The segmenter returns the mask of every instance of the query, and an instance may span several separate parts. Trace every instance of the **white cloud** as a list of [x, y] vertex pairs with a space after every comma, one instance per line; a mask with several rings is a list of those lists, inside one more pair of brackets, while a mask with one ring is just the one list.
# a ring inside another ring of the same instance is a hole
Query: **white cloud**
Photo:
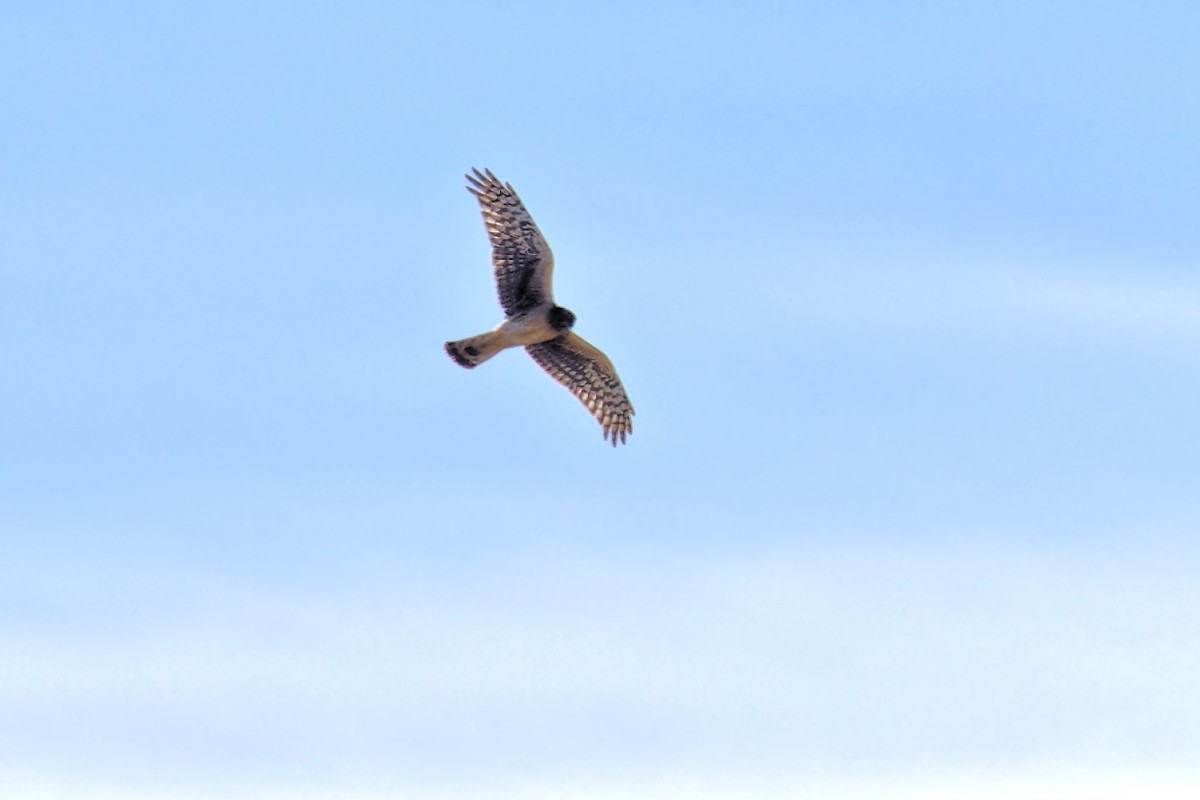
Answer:
[[[113, 574], [109, 591], [170, 613], [129, 617], [123, 626], [46, 639], [35, 631], [11, 632], [0, 645], [1, 693], [10, 724], [42, 720], [37, 736], [20, 733], [33, 762], [68, 777], [95, 759], [131, 762], [155, 776], [144, 750], [183, 760], [185, 770], [241, 779], [226, 752], [271, 747], [254, 769], [256, 779], [295, 789], [294, 766], [336, 782], [347, 759], [360, 777], [390, 786], [416, 771], [411, 797], [486, 781], [490, 797], [554, 795], [555, 776], [590, 776], [570, 796], [665, 796], [734, 797], [759, 781], [755, 796], [788, 796], [795, 787], [826, 786], [821, 796], [953, 797], [957, 771], [977, 767], [982, 797], [1016, 797], [1031, 784], [1019, 776], [1051, 774], [1090, 788], [1089, 765], [1104, 764], [1132, 772], [1134, 784], [1157, 770], [1175, 768], [1200, 745], [1191, 722], [1200, 714], [1200, 630], [1177, 609], [1197, 607], [1200, 596], [1175, 540], [1149, 551], [1154, 535], [1139, 532], [1139, 547], [1075, 540], [1061, 544], [980, 540], [955, 546], [952, 537], [891, 544], [854, 535], [797, 551], [661, 553], [532, 551], [476, 567], [384, 564], [361, 583], [310, 589], [231, 586], [177, 574], [141, 584]], [[81, 707], [89, 710], [84, 731], [62, 729]], [[607, 783], [613, 771], [638, 777], [619, 789]], [[181, 597], [195, 600], [185, 618], [173, 607]], [[837, 782], [845, 774], [862, 775], [864, 784]], [[1016, 789], [995, 776], [1012, 773]], [[122, 779], [93, 764], [100, 777]]]
[[819, 797], [825, 800], [958, 800], [965, 797], [993, 800], [1193, 800], [1200, 789], [1200, 774], [1193, 770], [1164, 771], [1149, 765], [1140, 769], [1097, 768], [1063, 772], [1031, 770], [965, 773], [920, 777], [908, 775], [776, 779], [760, 775], [699, 778], [678, 774], [663, 776], [622, 776], [611, 774], [577, 774], [547, 781], [490, 782], [485, 785], [459, 785], [451, 790], [360, 776], [333, 787], [291, 784], [285, 781], [255, 783], [251, 786], [222, 786], [221, 790], [185, 785], [153, 787], [98, 781], [82, 782], [59, 776], [52, 777], [7, 770], [0, 784], [7, 800], [206, 800], [217, 795], [226, 800], [302, 800], [333, 797], [342, 800], [493, 800], [556, 800], [567, 797], [583, 800], [672, 800], [683, 797], [699, 800], [740, 800], [749, 796], [766, 800], [791, 800], [798, 797]]
[[748, 260], [766, 265], [761, 301], [786, 312], [781, 322], [822, 325], [834, 324], [864, 331], [878, 329], [920, 331], [1021, 329], [1031, 325], [1040, 333], [1047, 329], [1140, 338], [1177, 339], [1195, 344], [1200, 338], [1200, 283], [1195, 278], [1181, 279], [1179, 274], [1195, 275], [1197, 270], [1181, 270], [1170, 264], [1142, 264], [1114, 261], [1090, 263], [1084, 258], [959, 250], [911, 245], [885, 248], [864, 245], [788, 251], [786, 257], [758, 254]]
[[1178, 338], [1194, 344], [1200, 338], [1200, 287], [1189, 285], [1171, 285], [1161, 281], [1132, 282], [1046, 279], [1035, 276], [1024, 275], [1010, 283], [1011, 298], [1028, 308], [1070, 322], [1083, 324], [1126, 335]]

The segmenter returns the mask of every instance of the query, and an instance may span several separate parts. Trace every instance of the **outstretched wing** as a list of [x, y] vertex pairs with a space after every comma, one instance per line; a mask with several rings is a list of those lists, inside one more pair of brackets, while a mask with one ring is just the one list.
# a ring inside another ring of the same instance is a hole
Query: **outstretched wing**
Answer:
[[541, 304], [553, 302], [551, 284], [553, 261], [551, 250], [518, 196], [509, 184], [503, 184], [488, 170], [482, 173], [473, 167], [474, 175], [465, 175], [470, 184], [466, 188], [478, 199], [483, 219], [492, 247], [492, 258], [500, 303], [507, 317], [512, 316]]
[[627, 434], [632, 434], [633, 407], [612, 363], [601, 351], [573, 332], [568, 333], [550, 341], [525, 347], [534, 360], [557, 381], [569, 389], [588, 409], [603, 427], [605, 440], [611, 438], [614, 448], [618, 438], [624, 444]]

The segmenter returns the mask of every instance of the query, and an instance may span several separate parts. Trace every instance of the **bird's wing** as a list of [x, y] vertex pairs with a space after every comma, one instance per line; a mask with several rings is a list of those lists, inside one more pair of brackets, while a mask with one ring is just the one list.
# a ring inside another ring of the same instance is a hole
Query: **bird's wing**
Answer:
[[556, 380], [570, 390], [587, 408], [603, 427], [605, 440], [611, 438], [614, 448], [618, 439], [624, 444], [627, 434], [632, 434], [632, 419], [634, 409], [612, 363], [601, 351], [573, 332], [568, 333], [550, 341], [529, 346], [525, 349], [537, 363]]
[[509, 184], [502, 183], [488, 170], [482, 173], [473, 168], [474, 175], [466, 175], [469, 184], [466, 188], [478, 199], [483, 219], [492, 248], [492, 259], [500, 303], [506, 315], [511, 316], [544, 303], [553, 303], [551, 280], [554, 255], [521, 200]]

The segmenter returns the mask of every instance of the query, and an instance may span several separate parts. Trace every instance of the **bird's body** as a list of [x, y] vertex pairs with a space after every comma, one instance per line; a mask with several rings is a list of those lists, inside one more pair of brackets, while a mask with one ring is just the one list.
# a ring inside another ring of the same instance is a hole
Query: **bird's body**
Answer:
[[474, 175], [467, 175], [469, 191], [477, 197], [493, 251], [492, 258], [500, 303], [506, 318], [490, 332], [444, 344], [447, 353], [459, 365], [472, 369], [507, 348], [523, 346], [540, 366], [575, 395], [603, 425], [605, 438], [623, 442], [632, 429], [633, 408], [612, 364], [602, 352], [571, 331], [576, 319], [573, 312], [554, 303], [551, 285], [553, 254], [511, 185], [500, 183], [491, 172], [474, 170]]
[[504, 349], [520, 346], [527, 346], [550, 341], [561, 335], [562, 329], [556, 329], [551, 320], [550, 310], [539, 306], [514, 317], [504, 319], [498, 326], [489, 332], [465, 339], [446, 343], [446, 350], [456, 362], [465, 367], [472, 368], [484, 362]]

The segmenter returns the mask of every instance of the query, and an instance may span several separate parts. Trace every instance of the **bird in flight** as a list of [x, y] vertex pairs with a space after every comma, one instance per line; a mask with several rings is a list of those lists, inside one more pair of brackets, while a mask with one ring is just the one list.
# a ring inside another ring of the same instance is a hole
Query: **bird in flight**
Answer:
[[634, 409], [612, 363], [604, 353], [573, 332], [576, 314], [554, 302], [551, 284], [553, 261], [551, 250], [517, 194], [508, 183], [501, 183], [489, 170], [466, 175], [468, 191], [477, 198], [491, 246], [495, 280], [505, 319], [488, 333], [445, 343], [445, 350], [454, 361], [465, 368], [474, 368], [506, 348], [521, 346], [545, 371], [577, 397], [603, 427], [604, 438], [616, 446], [618, 437], [623, 444], [631, 432]]

